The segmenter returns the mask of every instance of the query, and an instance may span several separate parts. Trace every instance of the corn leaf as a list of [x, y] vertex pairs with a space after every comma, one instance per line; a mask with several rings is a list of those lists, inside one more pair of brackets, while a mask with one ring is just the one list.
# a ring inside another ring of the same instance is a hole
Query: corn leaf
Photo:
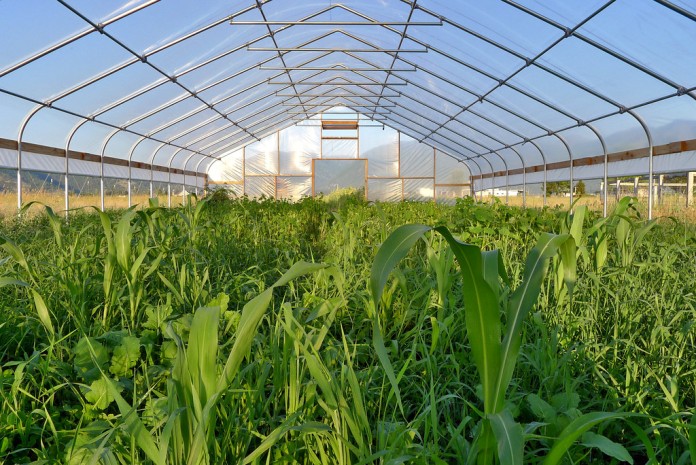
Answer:
[[521, 333], [523, 321], [536, 303], [550, 257], [554, 255], [562, 244], [569, 239], [569, 235], [555, 235], [546, 233], [541, 236], [536, 245], [530, 252], [527, 258], [522, 282], [512, 294], [508, 303], [507, 316], [507, 325], [502, 345], [500, 376], [496, 379], [494, 409], [490, 413], [496, 413], [502, 409], [504, 401], [504, 396], [512, 376], [521, 344]]
[[387, 239], [381, 245], [374, 259], [371, 271], [370, 284], [370, 288], [376, 309], [379, 304], [383, 291], [389, 276], [398, 262], [405, 257], [408, 252], [419, 239], [423, 237], [425, 233], [433, 229], [428, 226], [417, 224], [410, 224], [401, 226], [391, 233]]
[[506, 410], [499, 413], [487, 415], [498, 444], [498, 457], [501, 465], [522, 465], [524, 454], [523, 428], [519, 423], [515, 422], [510, 412]]
[[473, 357], [482, 383], [484, 395], [484, 409], [486, 413], [495, 413], [496, 384], [501, 366], [501, 347], [500, 343], [501, 327], [499, 312], [499, 286], [494, 290], [485, 278], [484, 274], [482, 253], [479, 247], [463, 243], [454, 238], [446, 227], [438, 227], [434, 229], [445, 238], [451, 247], [460, 266], [463, 283], [463, 297], [465, 308], [466, 329]]

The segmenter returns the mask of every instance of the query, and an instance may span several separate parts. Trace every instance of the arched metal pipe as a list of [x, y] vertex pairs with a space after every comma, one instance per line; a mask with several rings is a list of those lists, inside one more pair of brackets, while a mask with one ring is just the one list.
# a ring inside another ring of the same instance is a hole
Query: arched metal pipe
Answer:
[[509, 148], [517, 155], [521, 162], [523, 171], [523, 208], [527, 208], [527, 179], [526, 164], [522, 156], [517, 150], [512, 147]]
[[558, 133], [554, 133], [553, 135], [562, 142], [566, 149], [568, 153], [569, 159], [569, 172], [570, 194], [570, 207], [572, 208], [574, 198], [573, 189], [574, 191], [573, 181], [574, 183], [573, 169], [574, 161], [572, 152], [570, 147], [566, 140]]
[[[474, 178], [470, 175], [470, 180], [471, 186], [470, 186], [472, 197], [476, 200], [477, 200], [475, 187], [475, 182]], [[478, 168], [479, 176], [482, 176], [483, 173], [481, 167], [475, 159], [471, 158], [468, 160], [471, 161]], [[467, 164], [468, 169], [469, 168], [471, 174], [472, 172], [471, 167]], [[434, 173], [434, 177], [435, 175], [437, 173]]]
[[[490, 170], [490, 173], [493, 174], [494, 172], [493, 166], [492, 165], [489, 160], [485, 157], [481, 156], [482, 159], [486, 161], [486, 162], [489, 166]], [[493, 185], [492, 180], [493, 179], [491, 176], [491, 186]], [[483, 186], [483, 178], [481, 178], [482, 182], [482, 188]], [[491, 190], [492, 192], [492, 187]]]
[[193, 157], [197, 154], [196, 152], [192, 152], [185, 160], [183, 166], [183, 191], [182, 195], [185, 201], [186, 191], [186, 168], [188, 164], [188, 163], [191, 159]]
[[607, 218], [608, 212], [608, 153], [606, 144], [604, 139], [600, 132], [593, 126], [588, 123], [584, 125], [593, 132], [598, 138], [602, 147], [604, 159], [603, 168], [603, 181], [604, 185], [602, 202], [603, 204], [603, 217]]
[[[506, 205], [509, 205], [509, 194], [508, 196], [509, 188], [509, 168], [507, 163], [505, 159], [497, 151], [493, 151], [493, 155], [494, 153], [503, 162], [505, 169], [505, 178], [506, 176], [505, 183], [506, 192], [505, 195], [505, 201]], [[492, 188], [494, 191], [494, 183], [492, 180]], [[491, 178], [494, 179], [494, 177]]]
[[69, 163], [70, 145], [74, 136], [79, 129], [86, 123], [90, 121], [90, 119], [84, 119], [77, 123], [70, 132], [66, 139], [65, 152], [65, 169], [64, 188], [65, 196], [64, 200], [65, 208], [65, 215], [67, 221], [69, 213]]
[[147, 139], [147, 136], [142, 136], [131, 148], [129, 152], [128, 161], [128, 185], [127, 183], [128, 191], [128, 208], [132, 207], [132, 158], [135, 150], [140, 143]]
[[[201, 159], [196, 165], [194, 169], [194, 170], [196, 174], [196, 194], [198, 197], [198, 178], [200, 174], [199, 169], [202, 162], [209, 158], [210, 157], [201, 157]], [[203, 190], [203, 195], [205, 195], [205, 184]]]
[[104, 180], [104, 161], [106, 149], [110, 140], [120, 132], [123, 130], [119, 128], [113, 131], [106, 137], [104, 141], [101, 149], [100, 170], [100, 207], [102, 212], [105, 211], [105, 203]]
[[23, 135], [26, 128], [31, 119], [42, 109], [46, 106], [39, 104], [28, 113], [23, 120], [20, 126], [17, 139], [18, 148], [17, 153], [17, 199], [18, 215], [22, 207], [22, 163]]
[[147, 162], [150, 164], [150, 171], [149, 190], [149, 194], [150, 198], [154, 198], [154, 187], [153, 183], [154, 171], [154, 161], [158, 152], [168, 144], [163, 141], [153, 152], [153, 153]]
[[634, 117], [639, 123], [643, 129], [647, 138], [649, 147], [648, 146], [649, 151], [648, 155], [649, 161], [649, 168], [648, 199], [648, 219], [651, 220], [653, 216], [653, 208], [654, 194], [653, 196], [654, 183], [653, 162], [654, 148], [652, 135], [647, 124], [642, 117], [632, 110], [628, 110], [627, 113]]
[[171, 166], [173, 161], [178, 154], [179, 153], [184, 150], [184, 148], [180, 148], [174, 152], [170, 157], [167, 163], [168, 173], [168, 185], [167, 190], [168, 204], [168, 208], [171, 208]]

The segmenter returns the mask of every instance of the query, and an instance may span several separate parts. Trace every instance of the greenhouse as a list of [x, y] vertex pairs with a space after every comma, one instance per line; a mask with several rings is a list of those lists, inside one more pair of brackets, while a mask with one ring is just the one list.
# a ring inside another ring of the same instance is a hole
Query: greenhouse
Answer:
[[[461, 5], [444, 2], [273, 2], [207, 2], [202, 5], [153, 1], [123, 2], [6, 2], [2, 7], [3, 46], [1, 58], [0, 162], [4, 200], [21, 205], [39, 189], [64, 192], [66, 211], [73, 197], [90, 194], [103, 208], [111, 195], [150, 196], [202, 191], [206, 185], [221, 184], [238, 194], [293, 199], [322, 192], [336, 183], [321, 173], [346, 173], [345, 182], [365, 189], [370, 200], [449, 199], [479, 193], [492, 195], [495, 188], [523, 196], [545, 194], [547, 182], [595, 180], [605, 206], [616, 179], [642, 177], [651, 217], [660, 175], [696, 171], [696, 108], [693, 5], [683, 1], [496, 2]], [[693, 177], [688, 175], [681, 193], [693, 197]]]
[[0, 463], [136, 464], [280, 463], [349, 464], [696, 463], [696, 205], [696, 0], [202, 0], [3, 0], [0, 11]]

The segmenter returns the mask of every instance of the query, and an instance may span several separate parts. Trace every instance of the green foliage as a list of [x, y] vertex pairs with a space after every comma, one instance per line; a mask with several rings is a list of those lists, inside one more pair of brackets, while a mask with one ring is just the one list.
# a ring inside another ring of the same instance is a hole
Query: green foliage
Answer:
[[184, 206], [170, 210], [152, 204], [136, 210], [74, 213], [69, 224], [52, 213], [5, 222], [0, 228], [0, 463], [405, 463], [426, 464], [461, 463], [692, 463], [696, 458], [695, 409], [696, 231], [692, 225], [643, 221], [630, 198], [623, 199], [606, 220], [577, 205], [571, 213], [554, 209], [526, 210], [464, 199], [451, 207], [429, 203], [369, 204], [357, 193], [330, 199], [305, 199], [296, 203], [226, 198], [222, 193], [200, 200], [191, 196]]
[[546, 183], [546, 194], [550, 196], [568, 194], [570, 191], [570, 181], [553, 181]]
[[586, 186], [583, 180], [579, 180], [575, 185], [575, 194], [579, 196], [587, 194], [586, 193]]

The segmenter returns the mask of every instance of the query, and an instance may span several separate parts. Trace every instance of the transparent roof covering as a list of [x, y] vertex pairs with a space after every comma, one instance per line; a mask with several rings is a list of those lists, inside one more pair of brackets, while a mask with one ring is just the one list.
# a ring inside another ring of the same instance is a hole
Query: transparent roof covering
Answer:
[[441, 0], [352, 0], [338, 3], [328, 0], [295, 1], [287, 0], [209, 0], [205, 2], [144, 0], [6, 0], [0, 3], [0, 29], [4, 34], [0, 52], [0, 137], [151, 163], [155, 161], [184, 169], [207, 170], [212, 161], [236, 153], [243, 146], [262, 143], [262, 137], [341, 105], [463, 161], [474, 175], [597, 155], [605, 151], [621, 151], [696, 137], [696, 4], [690, 0], [472, 0], [464, 3]]

